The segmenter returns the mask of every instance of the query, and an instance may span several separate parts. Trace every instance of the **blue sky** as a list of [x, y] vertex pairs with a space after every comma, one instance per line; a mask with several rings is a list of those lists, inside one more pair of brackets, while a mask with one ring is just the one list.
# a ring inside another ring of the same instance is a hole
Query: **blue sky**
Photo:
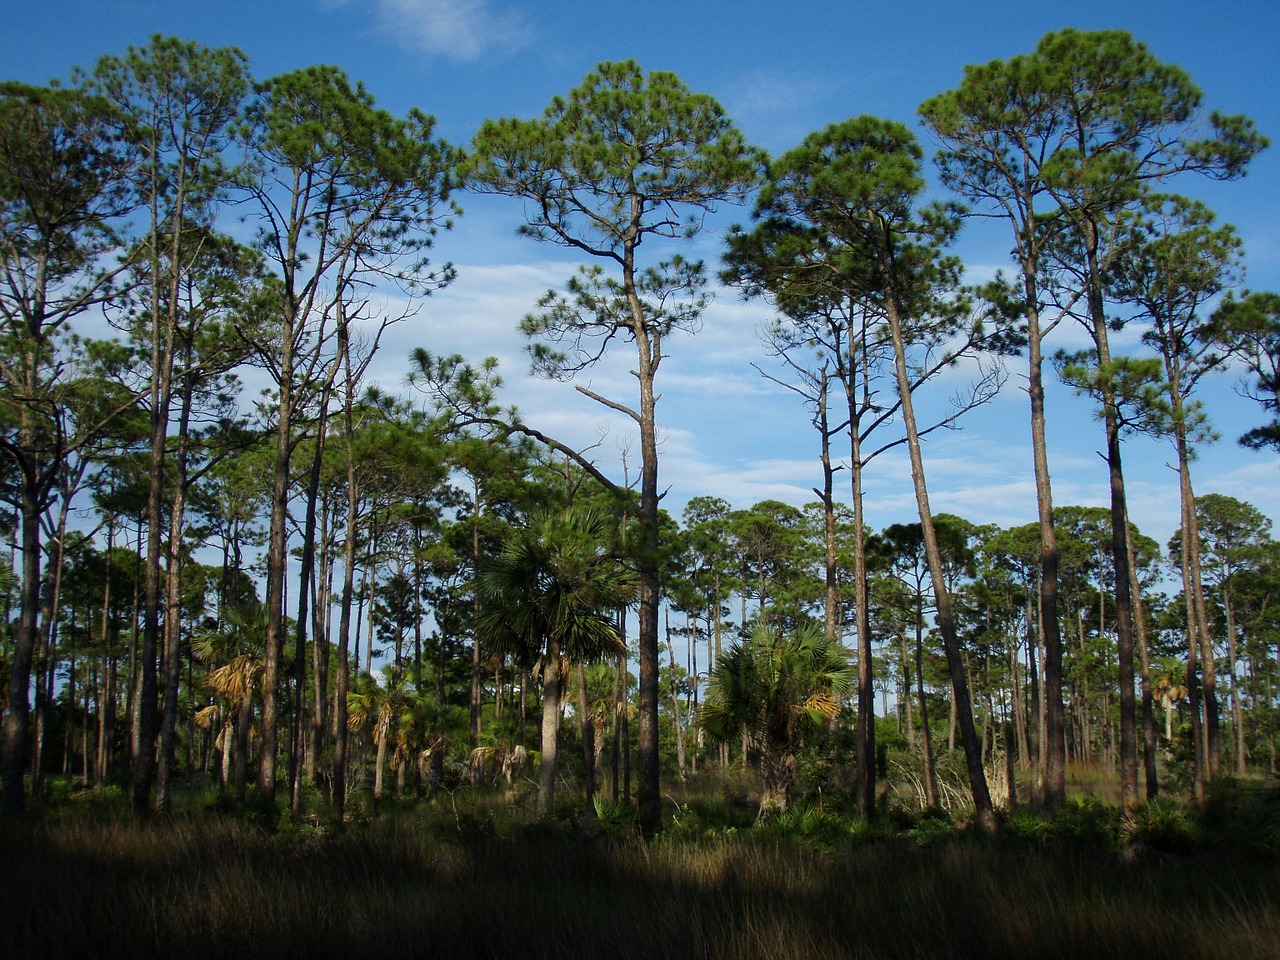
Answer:
[[[854, 114], [873, 113], [913, 124], [919, 102], [958, 83], [965, 64], [1029, 52], [1044, 33], [1063, 27], [1128, 29], [1160, 58], [1187, 68], [1211, 107], [1250, 115], [1263, 133], [1280, 139], [1275, 43], [1280, 36], [1280, 6], [1255, 0], [1222, 6], [1182, 2], [1067, 3], [797, 2], [786, 9], [753, 0], [649, 3], [470, 0], [261, 0], [257, 2], [0, 0], [1, 78], [43, 83], [162, 32], [214, 46], [239, 46], [259, 78], [320, 62], [340, 65], [393, 113], [417, 106], [438, 118], [441, 135], [463, 144], [486, 117], [538, 115], [552, 96], [569, 91], [599, 60], [635, 58], [647, 69], [674, 70], [692, 89], [716, 96], [752, 142], [777, 154], [811, 131]], [[675, 341], [659, 379], [664, 436], [662, 478], [673, 513], [691, 496], [718, 495], [741, 507], [769, 497], [803, 504], [819, 480], [815, 436], [794, 397], [763, 380], [750, 363], [768, 364], [755, 334], [769, 312], [722, 291], [697, 336]], [[618, 476], [628, 425], [561, 384], [530, 380], [516, 324], [540, 293], [571, 275], [573, 258], [514, 236], [522, 212], [517, 201], [463, 196], [464, 216], [437, 244], [438, 258], [456, 263], [460, 279], [387, 337], [373, 373], [389, 387], [400, 384], [411, 348], [502, 358], [509, 396], [532, 423], [580, 444], [594, 443], [600, 464]], [[956, 432], [930, 438], [925, 451], [935, 509], [1005, 525], [1034, 519], [1026, 403], [1014, 359], [1005, 393]], [[1280, 290], [1280, 149], [1273, 148], [1254, 162], [1246, 180], [1229, 184], [1179, 184], [1238, 227], [1244, 240], [1250, 288]], [[1205, 398], [1223, 440], [1204, 449], [1195, 474], [1197, 489], [1239, 496], [1280, 520], [1276, 456], [1239, 450], [1233, 438], [1262, 419], [1255, 405], [1234, 395], [1232, 375], [1222, 375]], [[1057, 503], [1104, 504], [1106, 493], [1099, 427], [1088, 402], [1059, 387], [1049, 396], [1051, 459]], [[1177, 494], [1168, 446], [1134, 438], [1126, 452], [1134, 522], [1163, 542], [1177, 526]], [[875, 463], [868, 484], [868, 521], [874, 528], [912, 518], [915, 507], [903, 458]], [[975, 276], [1006, 264], [1009, 244], [1000, 230], [968, 227], [959, 247]], [[635, 395], [623, 353], [590, 375], [594, 388], [625, 401]], [[722, 210], [688, 253], [717, 263], [720, 231], [748, 211]], [[1056, 346], [1074, 348], [1080, 335], [1066, 330]], [[1116, 349], [1137, 341], [1127, 332]]]

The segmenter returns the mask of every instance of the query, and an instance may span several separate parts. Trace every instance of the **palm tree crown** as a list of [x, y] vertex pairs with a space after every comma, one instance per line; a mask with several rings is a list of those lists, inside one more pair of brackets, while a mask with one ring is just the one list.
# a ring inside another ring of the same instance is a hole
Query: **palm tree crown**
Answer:
[[839, 645], [829, 640], [818, 624], [803, 624], [787, 635], [763, 623], [757, 623], [746, 643], [734, 644], [712, 671], [709, 690], [699, 718], [700, 726], [712, 739], [723, 742], [745, 734], [758, 752], [763, 785], [760, 815], [787, 808], [794, 776], [795, 754], [806, 738], [820, 732], [839, 711], [853, 679], [853, 668]]
[[516, 531], [479, 573], [477, 587], [483, 608], [476, 626], [479, 638], [493, 650], [513, 654], [526, 666], [542, 658], [543, 707], [539, 799], [539, 810], [546, 815], [552, 811], [556, 755], [563, 679], [562, 656], [578, 662], [595, 662], [622, 649], [611, 614], [635, 596], [636, 576], [609, 549], [610, 520], [596, 511], [571, 508], [536, 515], [526, 527]]

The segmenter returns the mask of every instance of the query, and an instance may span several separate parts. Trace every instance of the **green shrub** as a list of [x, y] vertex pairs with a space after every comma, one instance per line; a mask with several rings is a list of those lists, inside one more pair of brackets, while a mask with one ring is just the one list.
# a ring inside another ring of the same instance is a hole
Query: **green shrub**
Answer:
[[1138, 804], [1123, 814], [1122, 829], [1125, 837], [1130, 843], [1142, 845], [1160, 853], [1185, 854], [1195, 846], [1198, 840], [1198, 831], [1179, 804], [1166, 798], [1156, 798]]
[[906, 832], [906, 837], [918, 845], [925, 846], [933, 845], [955, 840], [958, 835], [955, 827], [950, 821], [931, 816], [921, 818], [917, 825]]
[[1014, 810], [1005, 815], [1001, 829], [1003, 835], [1008, 838], [1031, 843], [1040, 846], [1049, 845], [1053, 840], [1053, 824], [1043, 817], [1024, 810]]
[[1087, 796], [1073, 796], [1068, 799], [1052, 819], [1052, 835], [1057, 840], [1103, 848], [1109, 850], [1118, 850], [1122, 840], [1120, 812], [1116, 807], [1106, 804], [1096, 798]]
[[598, 793], [593, 798], [593, 805], [595, 813], [595, 826], [598, 831], [607, 837], [615, 839], [635, 839], [640, 836], [638, 814], [635, 808], [631, 804], [621, 801], [615, 802]]

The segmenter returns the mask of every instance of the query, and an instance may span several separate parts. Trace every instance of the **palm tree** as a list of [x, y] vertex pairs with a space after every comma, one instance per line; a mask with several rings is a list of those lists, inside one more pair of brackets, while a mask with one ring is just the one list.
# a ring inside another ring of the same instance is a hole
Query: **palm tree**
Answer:
[[485, 608], [477, 623], [478, 637], [493, 650], [513, 654], [525, 665], [541, 658], [543, 693], [541, 755], [539, 783], [539, 813], [550, 814], [553, 806], [556, 753], [563, 682], [567, 672], [562, 659], [590, 663], [618, 653], [621, 645], [613, 620], [613, 611], [634, 597], [636, 577], [609, 548], [610, 521], [603, 513], [571, 507], [535, 515], [526, 526], [512, 532], [497, 555], [486, 562], [479, 571], [478, 588]]
[[1188, 688], [1186, 684], [1186, 666], [1176, 658], [1168, 658], [1155, 666], [1160, 671], [1152, 683], [1152, 694], [1160, 700], [1165, 715], [1166, 727], [1166, 742], [1173, 743], [1173, 715], [1175, 706], [1188, 696]]
[[[382, 800], [384, 775], [388, 758], [392, 760], [394, 768], [399, 774], [406, 762], [412, 762], [414, 752], [415, 712], [422, 697], [411, 688], [406, 674], [397, 671], [392, 663], [383, 667], [383, 682], [378, 682], [371, 674], [363, 673], [357, 678], [356, 689], [348, 694], [347, 709], [349, 730], [366, 730], [375, 747], [375, 773], [373, 794], [375, 810]], [[397, 782], [397, 789], [403, 789], [403, 775]]]
[[266, 608], [256, 600], [225, 610], [223, 626], [198, 634], [192, 642], [192, 656], [209, 668], [204, 681], [213, 701], [196, 713], [196, 724], [206, 729], [218, 729], [217, 739], [222, 753], [223, 789], [230, 772], [235, 803], [242, 806], [245, 802], [250, 735], [253, 724], [255, 693], [261, 690], [266, 623]]
[[789, 635], [757, 621], [746, 643], [734, 644], [712, 671], [709, 689], [698, 720], [702, 728], [714, 741], [727, 742], [745, 734], [758, 755], [763, 788], [757, 821], [774, 812], [785, 812], [790, 802], [796, 767], [796, 753], [806, 738], [821, 733], [841, 709], [841, 701], [849, 691], [854, 672], [841, 647], [827, 638], [819, 624], [804, 623]]
[[489, 772], [495, 784], [500, 783], [504, 784], [504, 794], [509, 801], [515, 798], [514, 777], [529, 761], [530, 755], [521, 740], [520, 722], [509, 712], [495, 719], [481, 739], [480, 743], [471, 751], [470, 759], [473, 769]]

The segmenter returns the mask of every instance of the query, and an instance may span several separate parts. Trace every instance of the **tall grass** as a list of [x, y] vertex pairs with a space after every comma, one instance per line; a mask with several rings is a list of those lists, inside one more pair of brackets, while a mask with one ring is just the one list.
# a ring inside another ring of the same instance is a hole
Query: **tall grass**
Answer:
[[405, 815], [356, 826], [339, 835], [291, 825], [272, 832], [239, 820], [205, 815], [139, 825], [124, 818], [69, 817], [0, 826], [0, 953], [10, 960], [29, 957], [434, 957], [771, 958], [1125, 958], [1275, 958], [1280, 942], [1280, 864], [1262, 853], [1245, 859], [1203, 851], [1175, 862], [1155, 857], [1130, 863], [1091, 843], [1034, 843], [1020, 834], [995, 844], [958, 832], [918, 835], [838, 829], [820, 846], [801, 843], [779, 830], [672, 831], [647, 845], [625, 835], [587, 834], [549, 822], [510, 830], [448, 817], [436, 822]]

